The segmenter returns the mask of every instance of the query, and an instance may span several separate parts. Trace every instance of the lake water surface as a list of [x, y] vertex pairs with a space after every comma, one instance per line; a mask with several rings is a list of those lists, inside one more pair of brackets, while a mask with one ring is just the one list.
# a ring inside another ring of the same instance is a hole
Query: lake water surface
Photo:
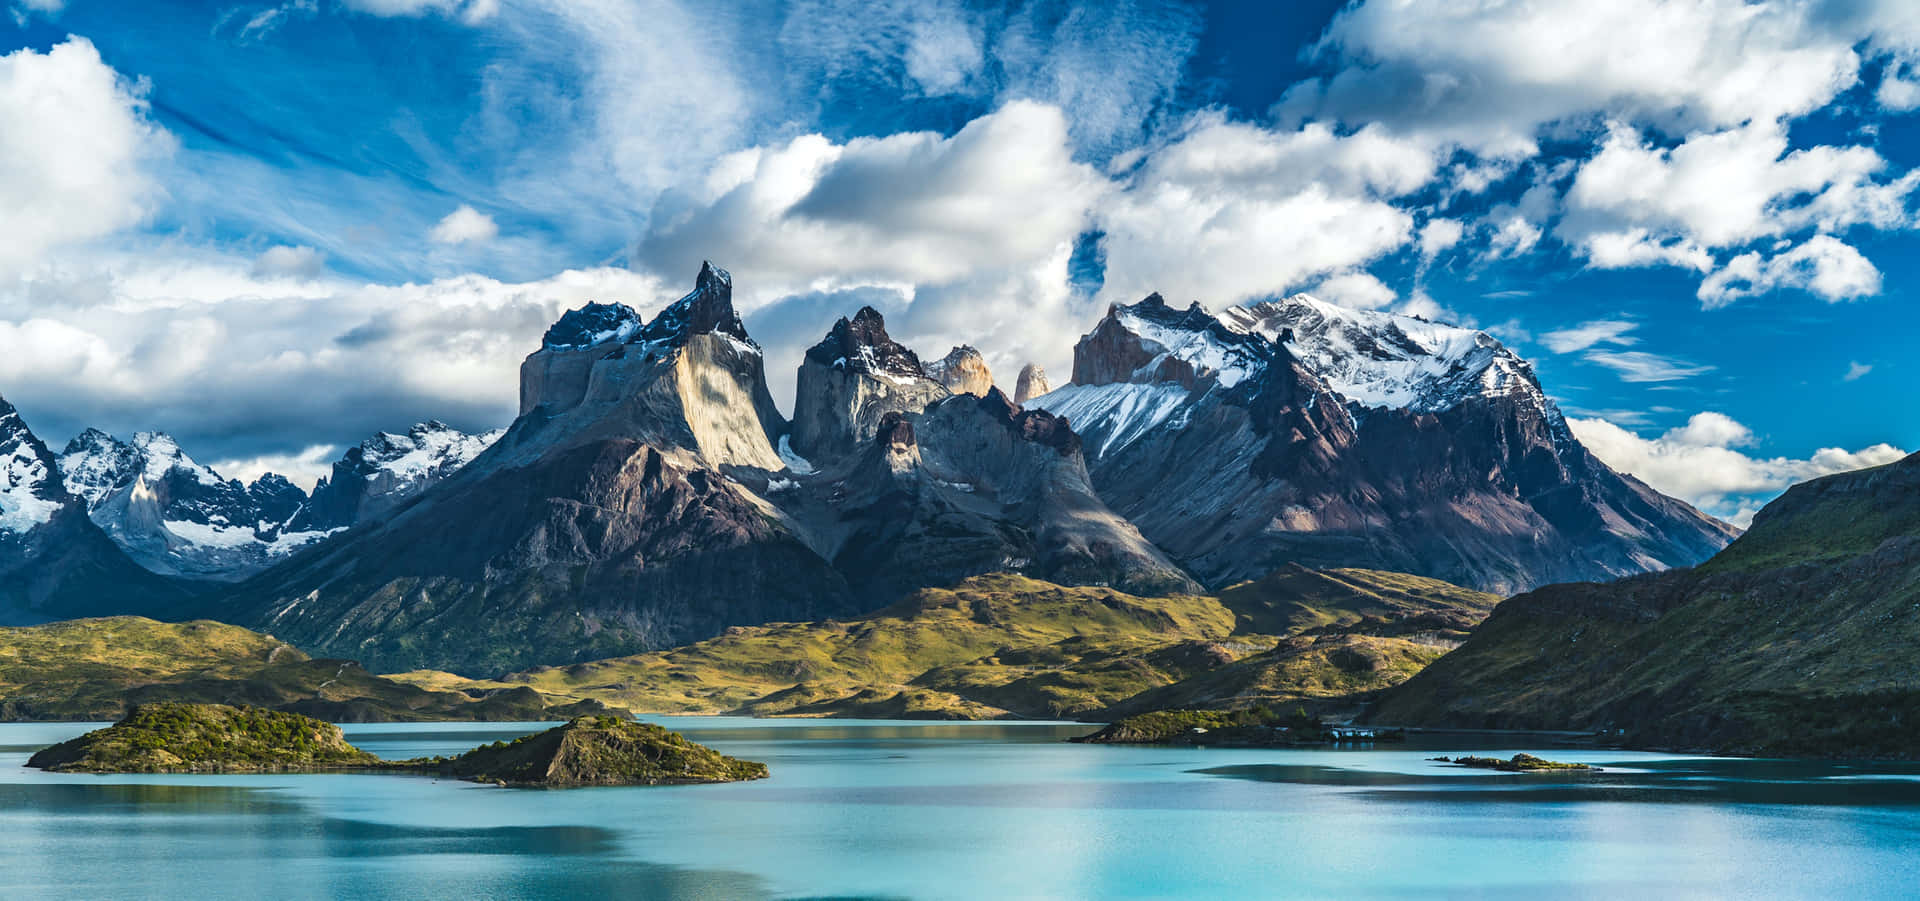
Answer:
[[[480, 786], [407, 775], [60, 776], [23, 768], [31, 751], [93, 728], [77, 724], [0, 724], [0, 899], [510, 898], [1507, 897], [1913, 897], [1920, 889], [1920, 765], [1849, 765], [1698, 758], [1599, 750], [1564, 750], [1483, 736], [1450, 742], [1445, 753], [1536, 754], [1606, 766], [1601, 775], [1499, 775], [1428, 762], [1442, 744], [1369, 750], [1233, 750], [1082, 746], [1061, 741], [1092, 727], [1066, 724], [949, 724], [651, 717], [725, 753], [769, 763], [772, 779], [734, 785], [536, 791]], [[347, 725], [349, 741], [390, 759], [450, 753], [543, 728], [535, 724]]]

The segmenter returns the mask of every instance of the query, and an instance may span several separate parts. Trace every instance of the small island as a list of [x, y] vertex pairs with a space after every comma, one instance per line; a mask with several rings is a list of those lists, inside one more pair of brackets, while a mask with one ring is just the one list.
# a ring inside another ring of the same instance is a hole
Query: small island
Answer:
[[1459, 766], [1508, 772], [1587, 771], [1599, 769], [1586, 764], [1551, 761], [1523, 752], [1505, 760], [1491, 757], [1463, 756], [1454, 758], [1442, 757], [1431, 758], [1436, 762], [1449, 763]]
[[380, 759], [347, 743], [339, 726], [299, 714], [251, 707], [163, 702], [135, 706], [120, 722], [39, 751], [25, 765], [62, 773], [209, 773], [304, 772], [381, 766]]
[[1207, 710], [1181, 709], [1157, 711], [1128, 717], [1110, 724], [1091, 735], [1068, 739], [1075, 743], [1256, 747], [1286, 747], [1320, 745], [1347, 741], [1363, 743], [1404, 741], [1404, 732], [1328, 725], [1299, 707], [1286, 715], [1261, 706], [1235, 710]]
[[766, 778], [766, 765], [728, 757], [658, 726], [607, 714], [582, 715], [560, 726], [510, 742], [495, 742], [456, 757], [387, 761], [347, 743], [339, 726], [299, 714], [248, 707], [167, 702], [139, 705], [117, 724], [42, 750], [31, 757], [26, 766], [62, 773], [235, 773], [361, 771], [409, 772], [519, 787], [560, 787], [718, 783]]
[[728, 757], [661, 727], [610, 715], [580, 716], [564, 725], [510, 742], [496, 742], [438, 764], [439, 772], [450, 777], [522, 787], [571, 787], [605, 785], [665, 785], [730, 782], [767, 778], [768, 770], [765, 764]]

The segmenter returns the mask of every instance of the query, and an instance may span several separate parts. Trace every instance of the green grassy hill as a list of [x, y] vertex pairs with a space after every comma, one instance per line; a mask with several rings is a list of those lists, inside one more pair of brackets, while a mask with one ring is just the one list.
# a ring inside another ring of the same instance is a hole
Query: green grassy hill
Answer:
[[1458, 649], [1386, 696], [1372, 719], [1388, 725], [1617, 730], [1631, 744], [1768, 754], [1920, 757], [1920, 584], [1920, 454], [1886, 466], [1828, 477], [1794, 487], [1760, 513], [1749, 532], [1699, 568], [1608, 582], [1552, 586], [1508, 600]]
[[518, 721], [552, 719], [605, 709], [596, 703], [557, 707], [533, 690], [522, 686], [480, 697], [458, 692], [432, 691], [370, 674], [352, 661], [314, 659], [268, 635], [209, 621], [165, 623], [138, 617], [113, 617], [0, 629], [0, 720], [112, 721], [122, 718], [133, 705], [166, 701], [249, 705], [297, 712], [332, 721], [477, 720]]
[[[1319, 574], [1303, 571], [1230, 589], [1221, 596], [1138, 597], [1105, 588], [1065, 587], [1008, 573], [975, 577], [951, 588], [922, 590], [901, 604], [855, 620], [747, 627], [683, 648], [517, 674], [500, 681], [479, 682], [433, 671], [392, 676], [426, 688], [466, 691], [528, 685], [557, 698], [592, 699], [642, 712], [934, 718], [1095, 717], [1122, 702], [1191, 684], [1190, 703], [1230, 706], [1258, 699], [1332, 696], [1336, 691], [1377, 689], [1404, 679], [1494, 605], [1495, 597], [1434, 581], [1354, 569]], [[1208, 689], [1209, 681], [1246, 660], [1267, 656], [1282, 640], [1326, 643], [1316, 663], [1275, 667], [1247, 692]], [[1406, 652], [1415, 639], [1372, 637], [1371, 632], [1417, 635], [1419, 652]], [[1253, 625], [1273, 625], [1282, 636], [1247, 631]], [[1350, 638], [1358, 650], [1336, 653], [1334, 644]]]

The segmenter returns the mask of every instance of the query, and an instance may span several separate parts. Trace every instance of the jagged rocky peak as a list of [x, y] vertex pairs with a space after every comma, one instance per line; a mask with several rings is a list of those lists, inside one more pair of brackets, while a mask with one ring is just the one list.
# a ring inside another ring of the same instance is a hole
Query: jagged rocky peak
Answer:
[[138, 451], [132, 446], [97, 428], [88, 428], [67, 443], [60, 456], [60, 466], [67, 489], [82, 498], [89, 510], [95, 508], [115, 489], [122, 486], [142, 469]]
[[1349, 402], [1365, 407], [1434, 412], [1448, 409], [1471, 397], [1517, 396], [1532, 400], [1547, 413], [1547, 402], [1530, 365], [1486, 332], [1387, 312], [1348, 309], [1301, 294], [1224, 311], [1221, 318], [1229, 328], [1285, 344], [1301, 362]]
[[694, 290], [666, 308], [638, 332], [635, 340], [670, 347], [684, 346], [690, 337], [702, 334], [722, 334], [736, 339], [757, 351], [732, 303], [732, 287], [730, 273], [707, 262], [703, 262]]
[[731, 276], [707, 262], [696, 277], [694, 289], [666, 307], [623, 340], [562, 349], [541, 346], [521, 364], [520, 417], [495, 454], [487, 454], [481, 466], [519, 466], [566, 447], [618, 437], [641, 441], [661, 450], [680, 450], [700, 456], [704, 465], [736, 464], [771, 470], [783, 468], [773, 444], [787, 428], [766, 387], [762, 351], [749, 336], [732, 302]]
[[63, 486], [57, 457], [29, 428], [12, 405], [0, 397], [0, 625], [32, 624], [57, 619], [131, 613], [168, 616], [188, 593], [136, 565], [88, 517], [84, 503]]
[[793, 425], [790, 441], [793, 450], [809, 459], [830, 459], [848, 454], [873, 437], [888, 413], [915, 413], [952, 393], [939, 381], [929, 377], [915, 353], [889, 337], [882, 313], [865, 306], [852, 317], [839, 319], [821, 341], [808, 350], [798, 371]]
[[952, 393], [984, 396], [993, 386], [993, 377], [986, 362], [978, 350], [969, 345], [955, 346], [943, 359], [926, 363], [924, 368], [928, 377], [940, 382]]
[[641, 326], [641, 320], [637, 312], [625, 304], [590, 302], [579, 308], [567, 312], [549, 328], [543, 337], [543, 348], [550, 350], [566, 350], [586, 348], [609, 342], [624, 342]]
[[1051, 389], [1045, 370], [1037, 364], [1029, 363], [1021, 369], [1017, 379], [1014, 402], [1023, 405], [1035, 398], [1049, 393]]
[[1132, 305], [1110, 305], [1105, 317], [1075, 345], [1074, 385], [1177, 383], [1191, 390], [1207, 383], [1230, 389], [1258, 374], [1272, 355], [1272, 344], [1261, 336], [1231, 329], [1196, 303], [1181, 311], [1170, 307], [1157, 292]]
[[895, 380], [916, 380], [930, 377], [915, 353], [892, 339], [887, 332], [883, 315], [871, 306], [863, 306], [851, 319], [844, 317], [837, 320], [826, 337], [807, 351], [806, 358], [833, 368], [868, 374]]

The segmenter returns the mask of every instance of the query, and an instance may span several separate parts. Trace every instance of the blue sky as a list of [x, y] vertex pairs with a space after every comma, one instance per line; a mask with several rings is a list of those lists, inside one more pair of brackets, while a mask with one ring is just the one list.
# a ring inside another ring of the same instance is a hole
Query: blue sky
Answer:
[[0, 225], [14, 241], [0, 253], [0, 389], [55, 444], [82, 427], [171, 430], [193, 454], [243, 476], [269, 466], [309, 479], [341, 445], [430, 416], [481, 429], [512, 417], [515, 366], [558, 310], [595, 298], [653, 308], [677, 294], [705, 256], [733, 269], [750, 328], [767, 347], [777, 397], [801, 351], [837, 316], [872, 302], [924, 353], [976, 343], [1005, 380], [1028, 359], [1064, 371], [1076, 336], [1109, 304], [1157, 290], [1214, 307], [1292, 292], [1480, 325], [1523, 352], [1602, 459], [1736, 521], [1791, 481], [1917, 448], [1914, 186], [1920, 182], [1920, 12], [1897, 2], [1475, 3], [1405, 0], [1344, 3], [675, 3], [668, 0], [289, 0], [257, 4], [11, 0], [0, 33]]

